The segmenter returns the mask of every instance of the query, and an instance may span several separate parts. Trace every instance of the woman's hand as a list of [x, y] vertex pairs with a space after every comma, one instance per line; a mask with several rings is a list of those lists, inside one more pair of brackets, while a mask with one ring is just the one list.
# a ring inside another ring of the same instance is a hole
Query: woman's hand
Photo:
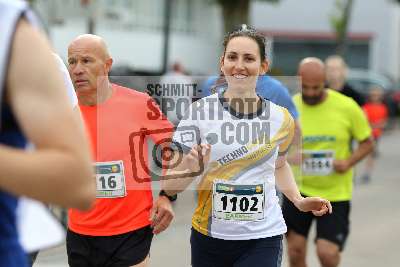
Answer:
[[321, 216], [327, 213], [327, 212], [332, 213], [332, 208], [331, 204], [328, 200], [318, 197], [309, 197], [303, 198], [302, 196], [302, 198], [295, 201], [294, 200], [294, 204], [300, 211], [307, 212], [311, 211], [315, 216]]
[[197, 145], [193, 146], [190, 152], [184, 156], [185, 165], [188, 167], [191, 173], [196, 173], [203, 172], [209, 162], [211, 149], [211, 145], [207, 144], [200, 144], [202, 145]]

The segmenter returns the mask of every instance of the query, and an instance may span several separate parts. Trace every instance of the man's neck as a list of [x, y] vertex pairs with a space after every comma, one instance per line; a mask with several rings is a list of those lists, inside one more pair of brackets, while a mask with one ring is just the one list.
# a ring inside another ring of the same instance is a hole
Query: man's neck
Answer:
[[84, 106], [94, 106], [103, 103], [109, 99], [112, 95], [112, 87], [111, 82], [107, 81], [102, 85], [98, 87], [97, 86], [97, 90], [90, 94], [84, 95], [78, 95], [79, 104], [83, 105]]

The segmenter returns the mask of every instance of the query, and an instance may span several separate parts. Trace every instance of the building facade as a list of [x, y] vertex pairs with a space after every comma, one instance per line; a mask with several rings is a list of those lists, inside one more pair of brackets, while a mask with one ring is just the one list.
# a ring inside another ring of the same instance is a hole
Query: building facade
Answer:
[[[161, 72], [163, 59], [163, 36], [165, 1], [161, 0], [91, 0], [87, 1], [71, 0], [35, 0], [35, 7], [47, 27], [51, 39], [55, 49], [65, 61], [67, 53], [67, 45], [78, 35], [88, 32], [88, 20], [92, 19], [94, 26], [94, 33], [102, 36], [105, 40], [117, 66], [128, 66], [132, 69], [152, 73]], [[183, 0], [170, 0], [172, 4], [168, 63], [181, 62], [189, 72], [200, 74], [214, 73], [218, 67], [218, 56], [220, 49], [221, 23], [218, 19], [218, 7], [207, 1]]]
[[[306, 56], [318, 56], [323, 59], [334, 52], [335, 45], [334, 36], [330, 22], [330, 17], [335, 14], [335, 0], [310, 0], [306, 1], [290, 0], [281, 0], [279, 4], [273, 5], [261, 1], [253, 3], [251, 13], [253, 25], [273, 37], [274, 67], [288, 74], [293, 74], [300, 59]], [[387, 75], [397, 80], [400, 80], [400, 5], [390, 0], [354, 0], [351, 19], [349, 26], [349, 47], [346, 59], [352, 68], [367, 68]]]
[[[157, 73], [162, 69], [163, 50], [164, 0], [36, 0], [35, 5], [47, 26], [56, 51], [66, 60], [68, 42], [79, 34], [87, 32], [89, 18], [93, 17], [95, 33], [100, 35], [106, 40], [116, 65], [128, 66], [135, 70], [140, 70]], [[317, 56], [323, 59], [327, 56], [335, 52], [335, 40], [329, 17], [335, 13], [335, 0], [309, 0], [305, 1], [291, 0], [282, 0], [275, 5], [261, 1], [252, 1], [250, 16], [251, 24], [271, 38], [273, 51], [270, 55], [276, 75], [293, 75], [300, 59], [306, 56]], [[390, 0], [354, 0], [352, 15], [349, 27], [349, 46], [346, 58], [351, 68], [366, 68], [400, 79], [400, 5]], [[218, 74], [218, 63], [222, 48], [222, 19], [219, 7], [210, 0], [168, 0], [172, 2], [171, 27], [168, 63], [180, 61], [191, 74]], [[86, 1], [92, 4], [85, 5]]]

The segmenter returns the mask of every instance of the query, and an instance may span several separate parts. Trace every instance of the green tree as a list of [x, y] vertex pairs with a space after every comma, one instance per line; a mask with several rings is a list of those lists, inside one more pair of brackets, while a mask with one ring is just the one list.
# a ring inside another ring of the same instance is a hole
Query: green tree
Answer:
[[347, 36], [351, 14], [353, 4], [353, 0], [336, 0], [335, 5], [335, 14], [332, 15], [330, 19], [331, 25], [334, 30], [336, 34], [336, 53], [339, 55], [344, 56], [347, 48]]
[[[231, 31], [237, 26], [241, 24], [249, 24], [249, 14], [250, 4], [252, 0], [215, 0], [220, 7], [222, 11], [223, 23], [224, 31], [225, 33]], [[281, 0], [253, 0], [254, 1], [260, 1], [265, 2], [276, 3]]]

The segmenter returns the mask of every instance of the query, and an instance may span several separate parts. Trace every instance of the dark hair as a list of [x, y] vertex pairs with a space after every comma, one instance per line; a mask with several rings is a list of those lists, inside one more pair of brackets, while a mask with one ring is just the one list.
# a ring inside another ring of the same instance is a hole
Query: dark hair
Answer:
[[223, 54], [225, 54], [227, 46], [230, 40], [236, 37], [247, 37], [253, 39], [257, 44], [259, 48], [260, 53], [261, 61], [266, 60], [266, 54], [265, 49], [266, 41], [264, 36], [258, 32], [253, 28], [245, 24], [242, 24], [238, 29], [234, 30], [226, 35], [224, 38], [223, 44], [224, 50]]

